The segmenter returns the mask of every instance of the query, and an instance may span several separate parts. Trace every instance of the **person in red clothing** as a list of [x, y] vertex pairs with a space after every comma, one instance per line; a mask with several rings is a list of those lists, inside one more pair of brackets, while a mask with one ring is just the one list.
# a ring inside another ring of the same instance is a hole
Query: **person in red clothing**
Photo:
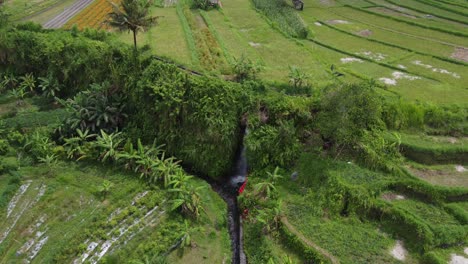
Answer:
[[242, 194], [245, 188], [247, 181], [247, 177], [244, 183], [243, 183], [239, 189], [238, 193], [239, 195]]

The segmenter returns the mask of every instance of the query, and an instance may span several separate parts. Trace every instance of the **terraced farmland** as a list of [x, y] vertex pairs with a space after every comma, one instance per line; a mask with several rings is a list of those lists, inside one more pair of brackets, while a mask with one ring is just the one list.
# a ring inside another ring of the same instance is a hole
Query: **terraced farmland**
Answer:
[[[312, 33], [304, 40], [287, 37], [266, 18], [259, 14], [248, 0], [223, 1], [223, 9], [200, 12], [185, 8], [183, 3], [166, 7], [154, 6], [151, 14], [163, 16], [159, 25], [138, 36], [140, 45], [149, 45], [155, 53], [200, 70], [213, 70], [228, 76], [233, 59], [244, 55], [264, 66], [261, 79], [283, 82], [288, 81], [289, 66], [298, 66], [313, 77], [314, 86], [325, 85], [332, 78], [329, 70], [332, 66], [336, 71], [345, 73], [345, 80], [373, 79], [395, 92], [409, 99], [429, 101], [440, 104], [466, 104], [468, 98], [466, 93], [468, 53], [467, 22], [461, 11], [453, 13], [446, 2], [435, 6], [423, 1], [388, 1], [384, 0], [354, 1], [307, 1], [304, 11], [298, 13]], [[104, 0], [94, 2], [67, 22], [64, 27], [68, 28], [75, 24], [81, 29], [87, 27], [102, 28], [105, 15], [110, 9], [110, 5]], [[121, 40], [132, 42], [131, 36], [121, 32]]]
[[[45, 28], [62, 30], [42, 30], [29, 24], [2, 32], [11, 42], [0, 42], [0, 61], [8, 64], [0, 77], [0, 136], [0, 175], [0, 262], [49, 263], [121, 263], [131, 259], [138, 263], [243, 263], [246, 256], [250, 264], [279, 263], [432, 263], [468, 264], [468, 0], [304, 0], [304, 10], [295, 10], [290, 0], [223, 0], [218, 8], [195, 9], [193, 0], [156, 0], [149, 9], [152, 16], [159, 16], [158, 24], [138, 32], [134, 49], [134, 32], [119, 32], [103, 24], [112, 6], [105, 0], [67, 0], [59, 2], [41, 0], [39, 6], [22, 5], [24, 16], [14, 13], [14, 24], [22, 19], [41, 22]], [[230, 165], [234, 178], [223, 178]], [[86, 27], [111, 32], [105, 35]], [[11, 0], [6, 6], [25, 4]], [[13, 42], [21, 48], [10, 48]]]

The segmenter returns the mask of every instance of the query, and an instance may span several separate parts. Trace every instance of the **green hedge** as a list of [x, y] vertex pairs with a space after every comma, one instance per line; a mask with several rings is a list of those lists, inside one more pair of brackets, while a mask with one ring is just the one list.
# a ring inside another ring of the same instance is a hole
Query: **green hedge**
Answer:
[[[133, 52], [130, 46], [115, 42], [110, 39], [104, 38], [105, 41], [95, 40], [93, 34], [76, 32], [39, 30], [35, 28], [27, 27], [26, 29], [8, 28], [0, 40], [0, 71], [11, 72], [18, 76], [32, 73], [36, 78], [50, 76], [57, 80], [66, 89], [62, 89], [61, 96], [70, 96], [87, 87], [92, 83], [99, 83], [112, 77], [115, 84], [119, 84], [123, 79], [122, 75], [126, 75], [138, 68], [133, 65], [134, 61], [132, 58]], [[116, 75], [117, 71], [121, 76]]]
[[197, 172], [216, 178], [221, 176], [229, 170], [240, 138], [240, 118], [250, 105], [250, 97], [239, 84], [225, 82], [215, 78], [188, 75], [173, 65], [153, 61], [144, 71], [136, 87], [128, 88], [128, 106], [130, 107], [129, 128], [132, 136], [136, 138], [142, 138], [149, 142], [156, 138], [158, 144], [164, 144], [168, 154], [175, 156]]

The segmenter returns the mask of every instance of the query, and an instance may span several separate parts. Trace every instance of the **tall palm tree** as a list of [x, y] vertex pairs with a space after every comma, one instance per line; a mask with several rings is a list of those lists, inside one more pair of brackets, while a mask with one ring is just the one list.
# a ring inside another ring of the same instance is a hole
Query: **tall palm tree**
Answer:
[[133, 33], [135, 51], [137, 48], [137, 43], [136, 36], [139, 31], [144, 31], [149, 27], [157, 23], [158, 16], [154, 17], [149, 16], [149, 9], [152, 3], [152, 0], [123, 0], [121, 3], [121, 9], [116, 3], [110, 2], [113, 7], [113, 11], [109, 15], [110, 19], [106, 22], [111, 26], [116, 28], [120, 31], [132, 31]]

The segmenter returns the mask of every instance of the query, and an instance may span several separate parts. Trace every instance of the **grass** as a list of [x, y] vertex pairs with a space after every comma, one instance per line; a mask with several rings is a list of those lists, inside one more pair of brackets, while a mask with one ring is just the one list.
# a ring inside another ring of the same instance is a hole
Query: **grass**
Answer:
[[[161, 16], [158, 25], [137, 36], [140, 45], [149, 45], [154, 53], [198, 70], [203, 69], [229, 75], [233, 58], [238, 58], [244, 55], [264, 66], [259, 78], [265, 80], [284, 83], [288, 82], [289, 66], [297, 66], [313, 77], [312, 87], [326, 86], [331, 80], [331, 75], [328, 70], [333, 64], [339, 72], [345, 73], [344, 81], [349, 81], [390, 78], [395, 71], [408, 71], [410, 75], [424, 78], [419, 80], [399, 79], [396, 86], [388, 86], [388, 90], [411, 100], [429, 101], [438, 104], [458, 104], [465, 105], [468, 100], [464, 87], [467, 78], [464, 73], [465, 63], [451, 58], [456, 46], [467, 46], [466, 38], [408, 24], [340, 5], [336, 4], [331, 8], [315, 2], [307, 3], [303, 12], [293, 11], [291, 6], [275, 2], [274, 9], [260, 0], [252, 3], [245, 0], [234, 0], [223, 4], [223, 8], [200, 12], [188, 9], [183, 2], [172, 8], [152, 7], [151, 15]], [[295, 21], [304, 21], [311, 27], [313, 42], [289, 38], [282, 27], [289, 26], [295, 28], [296, 23], [286, 18], [294, 17]], [[364, 56], [365, 62], [342, 64], [339, 59], [352, 56], [363, 56], [354, 54], [368, 51], [385, 54], [386, 58], [380, 61]], [[317, 20], [324, 22], [333, 19], [347, 20], [352, 23], [331, 25], [330, 28], [313, 25]], [[345, 3], [358, 7], [369, 7], [373, 4], [368, 1], [359, 0]], [[130, 44], [133, 42], [131, 34], [121, 33], [119, 38]], [[439, 72], [414, 64], [414, 61], [419, 61], [445, 72]], [[366, 37], [351, 35], [366, 29], [372, 31], [371, 35]], [[380, 5], [388, 4], [383, 0], [373, 0]], [[461, 77], [455, 78], [443, 70]], [[407, 69], [399, 69], [402, 64]], [[449, 25], [439, 21], [440, 25]], [[256, 6], [260, 12], [254, 11]]]
[[[308, 53], [305, 49], [298, 45], [292, 40], [287, 39], [279, 32], [271, 28], [269, 24], [264, 20], [252, 8], [248, 1], [240, 0], [236, 0], [224, 3], [222, 12], [214, 10], [206, 13], [213, 23], [216, 30], [225, 43], [227, 49], [229, 53], [236, 57], [246, 54], [253, 62], [258, 61], [264, 65], [264, 71], [260, 75], [261, 79], [287, 81], [287, 77], [289, 70], [289, 65], [295, 65], [315, 76], [317, 81], [323, 80], [329, 78], [326, 72], [319, 61], [318, 57]], [[236, 19], [241, 16], [245, 19]]]
[[424, 13], [436, 16], [457, 22], [466, 24], [467, 22], [468, 24], [468, 19], [464, 16], [456, 13], [447, 11], [433, 6], [422, 3], [418, 1], [407, 0], [403, 1], [397, 0], [385, 0], [388, 2], [392, 4], [420, 12], [424, 12]]
[[[81, 257], [91, 242], [102, 242], [118, 235], [122, 228], [142, 219], [114, 244], [112, 253], [104, 255], [103, 262], [127, 263], [132, 260], [144, 260], [158, 254], [163, 254], [180, 239], [184, 230], [184, 220], [180, 215], [166, 208], [168, 192], [155, 186], [149, 186], [138, 178], [136, 174], [125, 172], [119, 169], [90, 161], [76, 163], [60, 160], [56, 166], [51, 167], [41, 164], [35, 164], [22, 156], [20, 169], [14, 174], [1, 174], [0, 185], [2, 208], [6, 213], [6, 207], [20, 186], [10, 179], [19, 175], [22, 184], [29, 183], [29, 187], [19, 199], [16, 207], [9, 218], [2, 211], [0, 229], [2, 234], [11, 228], [11, 232], [0, 245], [0, 263], [20, 262], [24, 259], [29, 258], [38, 263], [67, 263]], [[175, 251], [184, 256], [171, 259], [170, 263], [187, 263], [187, 259], [212, 262], [230, 261], [230, 242], [226, 227], [226, 204], [204, 181], [194, 178], [191, 183], [195, 186], [204, 186], [201, 197], [206, 207], [206, 213], [199, 222], [190, 223], [193, 243], [198, 246], [195, 250]], [[26, 98], [24, 103], [11, 109], [16, 115], [2, 120], [7, 126], [20, 128], [24, 132], [35, 128], [55, 124], [55, 117], [63, 117], [63, 109], [51, 110], [46, 107], [47, 102], [33, 98]], [[108, 195], [103, 195], [98, 188], [107, 180], [112, 184]], [[0, 98], [0, 110], [9, 107], [13, 99], [4, 96]], [[0, 163], [16, 159], [16, 153], [7, 153], [8, 157], [0, 156]], [[36, 255], [32, 251], [43, 238], [46, 242]], [[154, 206], [159, 206], [154, 214], [148, 214]], [[26, 244], [32, 241], [35, 245], [27, 249]], [[139, 199], [134, 197], [146, 192], [145, 196]], [[215, 240], [217, 247], [210, 247]], [[39, 194], [44, 187], [44, 196]]]
[[[285, 214], [291, 224], [303, 235], [308, 239], [324, 249], [344, 263], [399, 263], [388, 254], [395, 243], [395, 239], [405, 238], [405, 246], [410, 252], [410, 256], [406, 261], [410, 263], [416, 262], [418, 253], [418, 241], [407, 238], [408, 229], [400, 228], [402, 224], [394, 223], [391, 216], [384, 222], [379, 221], [379, 218], [366, 218], [367, 214], [358, 209], [345, 217], [337, 214], [341, 209], [336, 210], [327, 200], [336, 199], [340, 203], [340, 190], [328, 194], [327, 187], [329, 178], [336, 177], [346, 185], [361, 186], [371, 194], [380, 192], [382, 187], [388, 182], [404, 180], [403, 176], [394, 176], [375, 172], [363, 169], [351, 163], [341, 162], [319, 157], [311, 154], [303, 154], [298, 162], [297, 169], [299, 177], [296, 183], [285, 179], [279, 189], [284, 205]], [[463, 237], [463, 229], [460, 222], [440, 205], [435, 205], [412, 198], [403, 200], [395, 200], [390, 203], [397, 209], [405, 212], [406, 216], [414, 218], [434, 232], [437, 241], [451, 241], [446, 237], [455, 232], [458, 240]], [[405, 193], [408, 197], [413, 197], [411, 193]], [[439, 235], [444, 237], [439, 240]]]
[[343, 263], [398, 263], [389, 253], [391, 248], [395, 242], [391, 237], [379, 231], [378, 227], [371, 223], [361, 222], [358, 218], [352, 217], [333, 220], [314, 217], [303, 213], [299, 214], [293, 211], [286, 212], [286, 214], [290, 222], [298, 228], [309, 239], [316, 243], [336, 257]]
[[460, 172], [455, 169], [457, 165], [453, 164], [435, 165], [424, 165], [412, 162], [408, 162], [407, 166], [412, 174], [430, 183], [435, 185], [439, 185], [451, 187], [463, 187], [468, 188], [468, 172]]
[[427, 28], [419, 27], [415, 25], [411, 25], [404, 23], [400, 21], [396, 21], [391, 19], [374, 14], [365, 12], [360, 9], [355, 9], [348, 7], [336, 7], [338, 8], [333, 8], [333, 12], [343, 17], [347, 17], [350, 21], [355, 21], [381, 27], [388, 29], [392, 29], [407, 34], [422, 37], [427, 37], [432, 39], [457, 45], [464, 46], [467, 42], [466, 38], [460, 36], [456, 36], [449, 34], [445, 32], [440, 32]]
[[437, 27], [443, 27], [451, 30], [458, 31], [464, 31], [465, 23], [455, 21], [449, 18], [443, 18], [439, 16], [430, 15], [425, 12], [420, 11], [412, 9], [404, 9], [385, 0], [367, 0], [371, 3], [375, 3], [375, 7], [368, 8], [368, 10], [378, 12], [398, 18], [401, 17], [405, 18], [409, 18], [413, 21], [424, 24], [431, 25]]
[[24, 0], [10, 0], [5, 2], [6, 9], [11, 15], [10, 19], [14, 21], [20, 20], [25, 17], [31, 16], [48, 8], [60, 2], [59, 0], [38, 0], [34, 1]]
[[[131, 173], [123, 173], [117, 169], [79, 163], [62, 162], [56, 167], [51, 170], [44, 166], [26, 166], [19, 171], [23, 181], [31, 180], [32, 184], [21, 200], [30, 201], [35, 199], [37, 191], [35, 188], [44, 184], [47, 188], [45, 194], [38, 203], [26, 210], [10, 234], [0, 248], [0, 262], [5, 263], [22, 259], [26, 255], [16, 253], [24, 243], [33, 237], [39, 229], [45, 233], [48, 238], [47, 242], [34, 260], [40, 263], [63, 262], [70, 262], [75, 258], [75, 254], [82, 255], [81, 245], [89, 238], [93, 241], [99, 241], [101, 236], [112, 229], [112, 221], [107, 220], [113, 212], [120, 212], [115, 217], [129, 209], [134, 198], [145, 190], [150, 192], [141, 200], [161, 203], [165, 198], [167, 192], [156, 188], [147, 186]], [[199, 231], [194, 231], [193, 240], [198, 246], [194, 251], [201, 252], [202, 259], [218, 262], [230, 258], [230, 246], [229, 237], [225, 228], [225, 204], [203, 181], [194, 179], [193, 183], [198, 186], [205, 186], [205, 190], [202, 194], [203, 199], [208, 205], [206, 219], [195, 226]], [[169, 217], [162, 217], [147, 228], [143, 225], [140, 233], [137, 232], [134, 238], [127, 238], [129, 245], [116, 246], [117, 251], [106, 258], [117, 259], [124, 262], [133, 259], [141, 259], [142, 249], [146, 247], [165, 251], [176, 241], [179, 235], [178, 230], [182, 230], [183, 219], [174, 214]], [[105, 198], [99, 193], [98, 188], [105, 179], [112, 183], [112, 189]], [[180, 259], [176, 258], [170, 263], [186, 263], [185, 259], [194, 257], [190, 250]], [[27, 231], [44, 215], [45, 221], [41, 227]], [[0, 181], [0, 189], [4, 188], [8, 182]], [[152, 241], [159, 241], [157, 247], [150, 246]], [[217, 241], [217, 247], [209, 247], [213, 241]], [[139, 218], [128, 216], [132, 219]], [[211, 234], [207, 238], [206, 233]]]
[[[169, 58], [174, 61], [191, 67], [192, 68], [198, 68], [198, 58], [196, 54], [191, 53], [191, 45], [195, 46], [194, 42], [190, 45], [188, 38], [184, 31], [183, 23], [181, 22], [176, 8], [170, 8], [152, 7], [150, 14], [153, 16], [160, 16], [157, 25], [148, 29], [146, 32], [140, 32], [137, 36], [137, 42], [138, 46], [148, 45], [156, 55]], [[133, 34], [130, 32], [118, 32], [118, 37], [120, 40], [128, 44], [133, 45]], [[187, 41], [179, 41], [184, 38]]]
[[308, 34], [308, 30], [306, 24], [302, 20], [300, 16], [295, 11], [293, 7], [289, 5], [283, 0], [253, 0], [254, 7], [269, 19], [274, 27], [276, 27], [287, 35], [291, 37], [306, 38]]
[[410, 212], [412, 214], [433, 226], [436, 225], [455, 225], [460, 224], [454, 217], [446, 212], [441, 208], [436, 206], [411, 199], [404, 199], [402, 200], [396, 200], [392, 202], [396, 206]]
[[62, 1], [59, 1], [55, 4], [39, 12], [35, 13], [29, 17], [27, 18], [22, 18], [41, 24], [43, 24], [47, 22], [58, 15], [75, 2], [75, 0], [66, 0]]
[[203, 201], [205, 205], [205, 214], [200, 224], [195, 227], [192, 237], [195, 246], [180, 250], [175, 251], [169, 256], [168, 261], [170, 263], [191, 263], [195, 264], [202, 263], [209, 261], [211, 263], [229, 263], [231, 260], [231, 243], [229, 235], [226, 228], [227, 224], [227, 208], [225, 203], [209, 186], [201, 181], [194, 181], [195, 186], [206, 186], [202, 193]]
[[[364, 30], [369, 30], [373, 33], [365, 38], [373, 39], [401, 47], [405, 47], [422, 52], [443, 57], [450, 57], [454, 50], [455, 47], [432, 41], [424, 36], [426, 41], [430, 41], [432, 45], [427, 45], [427, 42], [424, 42], [416, 36], [411, 34], [406, 35], [401, 32], [396, 32], [396, 28], [391, 29], [386, 27], [383, 27], [362, 21], [352, 20], [350, 16], [346, 15], [339, 15], [328, 10], [317, 10], [311, 9], [313, 16], [320, 20], [328, 20], [331, 18], [344, 20], [348, 20], [352, 23], [346, 24], [341, 24], [333, 25], [334, 27], [347, 32], [355, 34]], [[316, 26], [313, 29], [315, 30]]]

